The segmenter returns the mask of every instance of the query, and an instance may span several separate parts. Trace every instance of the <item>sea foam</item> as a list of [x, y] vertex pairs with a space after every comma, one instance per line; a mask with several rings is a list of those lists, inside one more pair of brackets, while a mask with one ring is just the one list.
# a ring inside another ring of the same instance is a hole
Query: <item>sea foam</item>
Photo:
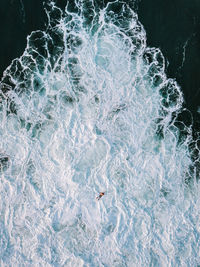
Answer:
[[[175, 80], [166, 78], [165, 69], [165, 61], [160, 49], [147, 47], [145, 30], [138, 20], [137, 14], [124, 3], [118, 2], [110, 3], [100, 10], [92, 1], [87, 1], [88, 7], [80, 1], [76, 3], [76, 12], [70, 9], [70, 3], [63, 12], [53, 3], [47, 6], [47, 14], [49, 21], [46, 31], [35, 31], [28, 36], [26, 49], [20, 59], [15, 59], [5, 71], [1, 83], [0, 134], [1, 138], [0, 157], [1, 162], [0, 225], [0, 252], [1, 266], [198, 266], [199, 262], [199, 185], [193, 170], [194, 164], [189, 146], [192, 141], [191, 126], [178, 127], [177, 116], [182, 110], [183, 97], [180, 89]], [[99, 202], [96, 197], [101, 190], [106, 192]]]

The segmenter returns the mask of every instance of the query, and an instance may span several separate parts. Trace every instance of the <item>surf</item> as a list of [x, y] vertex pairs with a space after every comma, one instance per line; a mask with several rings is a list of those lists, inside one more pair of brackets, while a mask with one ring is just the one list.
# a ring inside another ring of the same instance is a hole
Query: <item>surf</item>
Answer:
[[[199, 184], [193, 167], [194, 162], [191, 156], [191, 148], [192, 140], [191, 125], [186, 126], [178, 120], [184, 100], [181, 90], [175, 80], [167, 77], [165, 73], [165, 60], [160, 49], [147, 47], [145, 30], [138, 20], [137, 14], [125, 3], [116, 1], [100, 8], [92, 1], [78, 2], [73, 6], [68, 3], [64, 12], [52, 2], [46, 6], [48, 21], [47, 30], [32, 32], [27, 38], [27, 46], [22, 56], [14, 61], [5, 71], [1, 83], [1, 107], [0, 111], [1, 123], [0, 131], [1, 139], [1, 227], [1, 264], [15, 264], [74, 266], [142, 266], [147, 265], [160, 266], [197, 265], [199, 229], [198, 217], [199, 205], [198, 196]], [[99, 202], [96, 197], [102, 190], [106, 194]]]

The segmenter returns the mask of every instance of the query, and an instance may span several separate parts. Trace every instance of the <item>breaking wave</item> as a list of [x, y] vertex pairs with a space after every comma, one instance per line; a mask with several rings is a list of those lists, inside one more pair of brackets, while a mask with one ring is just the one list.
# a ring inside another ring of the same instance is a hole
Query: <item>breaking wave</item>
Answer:
[[[190, 116], [189, 111], [182, 109], [183, 97], [180, 89], [175, 80], [167, 78], [165, 71], [165, 61], [160, 49], [147, 47], [145, 30], [138, 20], [137, 14], [125, 3], [118, 1], [106, 5], [101, 9], [91, 1], [80, 1], [73, 6], [68, 4], [64, 12], [53, 3], [46, 5], [48, 24], [46, 31], [33, 31], [27, 39], [27, 46], [22, 56], [14, 60], [6, 70], [1, 81], [0, 126], [0, 168], [1, 179], [0, 208], [1, 212], [0, 223], [0, 252], [1, 266], [196, 266], [200, 264], [199, 253], [200, 222], [199, 217], [199, 187], [197, 166], [195, 162], [198, 158], [198, 143], [192, 140], [191, 125], [186, 125], [179, 119], [181, 112], [185, 112]], [[98, 202], [96, 197], [101, 190], [106, 193]]]

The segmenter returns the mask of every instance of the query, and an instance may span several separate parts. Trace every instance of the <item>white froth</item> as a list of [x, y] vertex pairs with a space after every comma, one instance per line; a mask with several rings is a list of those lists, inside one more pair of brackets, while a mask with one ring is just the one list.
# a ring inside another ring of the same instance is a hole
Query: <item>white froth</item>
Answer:
[[[0, 218], [1, 229], [0, 266], [160, 266], [194, 266], [198, 263], [199, 251], [198, 245], [200, 226], [198, 222], [199, 216], [198, 183], [192, 192], [184, 185], [184, 180], [192, 163], [188, 149], [188, 139], [184, 142], [178, 143], [179, 130], [172, 127], [172, 114], [179, 112], [183, 101], [179, 87], [174, 81], [168, 80], [164, 72], [164, 63], [160, 63], [163, 59], [159, 50], [147, 48], [144, 29], [137, 20], [136, 14], [128, 8], [132, 17], [129, 22], [130, 32], [114, 23], [108, 6], [101, 13], [94, 32], [87, 30], [83, 17], [66, 11], [66, 17], [59, 21], [53, 32], [59, 34], [62, 51], [56, 59], [48, 52], [41, 67], [30, 41], [34, 32], [29, 38], [29, 42], [23, 56], [19, 60], [24, 66], [25, 58], [29, 53], [34, 60], [26, 63], [30, 69], [30, 80], [24, 88], [18, 75], [10, 67], [4, 75], [13, 76], [14, 89], [7, 92], [0, 112], [1, 122], [0, 131], [2, 152], [9, 157], [8, 166], [1, 171]], [[15, 102], [16, 113], [6, 114], [6, 100]], [[40, 34], [46, 38], [46, 47], [52, 36], [50, 30]], [[102, 190], [106, 194], [97, 202], [96, 197]], [[163, 130], [161, 139], [158, 132], [159, 120]], [[160, 76], [160, 82], [155, 83], [156, 75]], [[167, 94], [164, 90], [165, 86], [170, 88]], [[174, 92], [178, 92], [176, 97], [172, 97]]]

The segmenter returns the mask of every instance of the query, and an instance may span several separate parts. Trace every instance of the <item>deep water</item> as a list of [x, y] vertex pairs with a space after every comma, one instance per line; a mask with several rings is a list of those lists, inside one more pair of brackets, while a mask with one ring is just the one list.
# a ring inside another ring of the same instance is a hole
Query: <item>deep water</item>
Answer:
[[[169, 77], [174, 77], [181, 86], [181, 88], [184, 94], [185, 106], [187, 108], [191, 111], [194, 119], [193, 128], [194, 126], [194, 132], [200, 132], [200, 119], [199, 115], [200, 97], [200, 29], [200, 2], [197, 0], [186, 1], [178, 0], [161, 1], [157, 0], [152, 1], [146, 0], [142, 0], [138, 2], [138, 12], [139, 19], [144, 26], [147, 33], [147, 41], [148, 45], [160, 48], [168, 63], [166, 70]], [[182, 118], [186, 121], [188, 118]]]
[[[2, 66], [3, 72], [0, 85], [0, 136], [1, 140], [0, 147], [0, 266], [182, 266], [198, 266], [200, 262], [199, 240], [200, 236], [199, 163], [198, 113], [184, 89], [186, 81], [183, 77], [188, 58], [186, 51], [192, 48], [192, 41], [180, 37], [179, 50], [171, 62], [167, 47], [171, 45], [170, 38], [163, 37], [169, 28], [151, 34], [154, 23], [162, 22], [164, 15], [153, 17], [150, 26], [150, 14], [156, 12], [161, 15], [166, 6], [160, 6], [160, 11], [156, 11], [159, 5], [150, 5], [144, 1], [137, 2], [105, 1], [69, 1], [66, 7], [63, 1], [44, 3], [44, 7], [37, 1], [31, 1], [28, 6], [24, 1], [10, 1], [9, 6], [15, 16], [7, 16], [8, 25], [16, 35], [14, 47], [12, 34], [2, 28], [7, 37], [1, 45], [1, 54], [11, 39], [12, 54], [8, 56], [4, 55]], [[99, 201], [95, 198], [101, 191], [106, 193]], [[18, 35], [14, 24], [24, 27]], [[26, 43], [23, 38], [29, 33]], [[3, 2], [5, 10], [8, 2]]]

